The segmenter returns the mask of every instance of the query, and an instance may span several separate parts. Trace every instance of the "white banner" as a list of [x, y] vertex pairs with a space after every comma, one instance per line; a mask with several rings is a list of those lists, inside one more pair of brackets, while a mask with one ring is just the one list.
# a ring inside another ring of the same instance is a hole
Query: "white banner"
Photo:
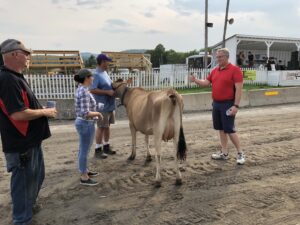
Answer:
[[279, 86], [300, 86], [300, 70], [297, 70], [293, 71], [281, 71], [282, 74], [281, 75], [279, 83]]

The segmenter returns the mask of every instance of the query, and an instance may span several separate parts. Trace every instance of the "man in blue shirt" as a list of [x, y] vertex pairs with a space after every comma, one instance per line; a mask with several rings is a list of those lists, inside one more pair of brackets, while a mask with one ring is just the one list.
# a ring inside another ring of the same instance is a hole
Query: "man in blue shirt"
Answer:
[[115, 116], [114, 112], [115, 108], [115, 92], [112, 87], [112, 81], [107, 73], [108, 66], [112, 59], [108, 57], [104, 54], [99, 54], [97, 57], [97, 66], [96, 70], [94, 74], [94, 78], [93, 83], [90, 88], [90, 91], [93, 95], [97, 103], [98, 109], [103, 115], [103, 120], [99, 120], [97, 123], [96, 138], [96, 144], [95, 153], [96, 157], [102, 158], [106, 158], [108, 153], [111, 155], [117, 153], [111, 149], [109, 144], [110, 134], [110, 124], [113, 124], [115, 120]]

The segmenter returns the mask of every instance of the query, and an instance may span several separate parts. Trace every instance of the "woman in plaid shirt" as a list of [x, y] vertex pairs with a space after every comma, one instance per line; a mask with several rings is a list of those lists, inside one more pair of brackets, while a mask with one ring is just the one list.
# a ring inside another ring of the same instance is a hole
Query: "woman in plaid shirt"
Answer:
[[89, 86], [93, 83], [93, 78], [92, 73], [86, 69], [82, 69], [74, 76], [74, 80], [80, 84], [76, 91], [75, 96], [75, 109], [76, 115], [75, 126], [77, 131], [79, 135], [79, 150], [78, 157], [79, 169], [81, 174], [80, 179], [80, 184], [85, 185], [93, 186], [99, 183], [89, 178], [99, 175], [97, 174], [99, 173], [90, 171], [89, 172], [87, 164], [88, 154], [94, 138], [95, 132], [95, 119], [98, 119], [98, 117], [103, 118], [101, 113], [96, 111], [96, 102], [92, 95], [91, 95], [89, 91]]

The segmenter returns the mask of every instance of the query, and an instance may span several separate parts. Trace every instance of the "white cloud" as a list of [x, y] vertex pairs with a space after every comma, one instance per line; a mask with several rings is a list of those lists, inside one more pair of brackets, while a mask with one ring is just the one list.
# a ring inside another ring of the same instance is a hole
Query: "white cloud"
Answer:
[[[162, 43], [167, 49], [171, 49], [184, 51], [203, 48], [204, 44], [204, 1], [192, 0], [102, 0], [15, 0], [11, 1], [0, 0], [0, 42], [7, 38], [20, 38], [30, 47], [34, 49], [77, 49], [84, 51], [100, 52], [102, 50], [109, 50], [114, 51], [133, 48], [154, 48], [158, 43]], [[271, 0], [266, 1], [256, 0], [247, 1], [237, 0], [231, 0], [229, 17], [234, 17], [235, 21], [233, 25], [228, 26], [227, 37], [236, 33], [243, 34], [266, 35], [299, 37], [298, 26], [300, 11], [298, 0]], [[209, 45], [214, 44], [222, 39], [226, 1], [214, 0], [209, 0], [209, 22], [214, 22], [214, 27], [209, 29]], [[12, 10], [16, 16], [10, 20], [6, 18], [12, 18]]]
[[74, 7], [81, 7], [79, 8], [86, 7], [92, 9], [92, 8], [96, 8], [96, 9], [100, 7], [105, 4], [109, 3], [108, 1], [104, 0], [51, 0], [51, 4], [52, 3], [56, 5], [60, 5], [60, 6], [65, 8]]
[[150, 34], [161, 34], [164, 32], [157, 30], [151, 29], [146, 31], [145, 32], [145, 33]]
[[125, 32], [129, 32], [131, 31], [130, 27], [132, 26], [124, 20], [118, 19], [108, 19], [110, 20], [106, 20], [105, 23], [104, 27], [102, 29], [103, 31], [115, 33]]
[[144, 16], [149, 18], [153, 18], [154, 16], [155, 15], [151, 12], [147, 12], [143, 14], [145, 15]]

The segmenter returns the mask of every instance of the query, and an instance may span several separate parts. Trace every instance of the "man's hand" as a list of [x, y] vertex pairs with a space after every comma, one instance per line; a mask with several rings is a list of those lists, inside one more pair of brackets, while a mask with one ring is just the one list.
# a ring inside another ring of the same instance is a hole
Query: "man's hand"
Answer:
[[103, 120], [103, 116], [99, 111], [97, 116], [99, 120]]
[[191, 82], [195, 82], [196, 78], [192, 73], [190, 76], [189, 74], [189, 79]]
[[116, 94], [114, 90], [107, 90], [107, 95], [111, 96], [112, 97], [116, 95]]
[[206, 79], [205, 80], [203, 79], [198, 79], [194, 76], [196, 75], [191, 74], [190, 76], [189, 74], [189, 80], [192, 82], [196, 83], [198, 86], [203, 87], [209, 87], [210, 83], [210, 81]]
[[43, 112], [44, 116], [51, 118], [55, 118], [57, 116], [57, 112], [56, 108], [46, 108], [42, 110], [44, 111]]
[[232, 106], [230, 109], [231, 113], [230, 116], [235, 116], [237, 114], [238, 110], [239, 109], [235, 106]]

